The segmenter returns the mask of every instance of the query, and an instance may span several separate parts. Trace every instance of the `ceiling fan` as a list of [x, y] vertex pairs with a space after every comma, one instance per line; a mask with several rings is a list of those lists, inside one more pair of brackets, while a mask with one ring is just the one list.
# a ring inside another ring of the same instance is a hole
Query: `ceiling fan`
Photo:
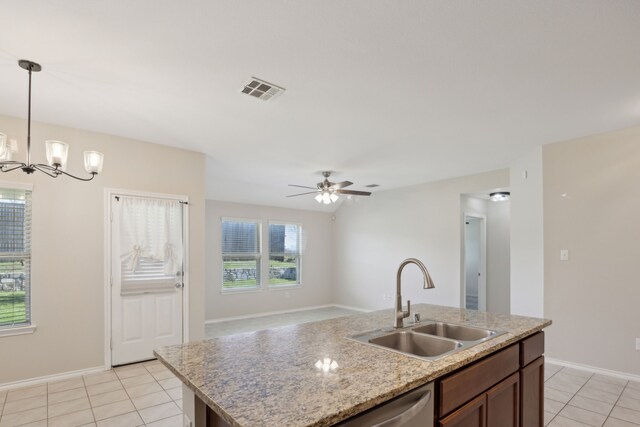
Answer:
[[349, 190], [343, 189], [354, 184], [349, 181], [345, 181], [337, 183], [330, 182], [329, 179], [332, 171], [325, 171], [321, 173], [325, 177], [324, 181], [317, 183], [316, 188], [312, 187], [289, 184], [289, 186], [309, 189], [314, 190], [308, 192], [286, 196], [289, 197], [295, 197], [304, 195], [317, 193], [315, 200], [319, 203], [329, 204], [334, 203], [339, 199], [339, 194], [363, 196], [370, 196], [372, 192]]

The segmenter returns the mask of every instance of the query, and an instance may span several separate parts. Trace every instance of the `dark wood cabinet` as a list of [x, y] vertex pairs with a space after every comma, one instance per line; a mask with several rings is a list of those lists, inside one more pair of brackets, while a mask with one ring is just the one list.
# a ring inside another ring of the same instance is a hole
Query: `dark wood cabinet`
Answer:
[[439, 421], [439, 427], [498, 427], [519, 427], [520, 423], [520, 413], [519, 409], [520, 391], [520, 374], [517, 372], [499, 383]]
[[439, 422], [439, 427], [486, 427], [486, 412], [487, 404], [486, 395], [482, 394], [446, 417]]
[[521, 411], [521, 427], [542, 427], [543, 423], [544, 379], [544, 357], [541, 356], [520, 370], [521, 395], [520, 398], [522, 408]]
[[544, 332], [539, 332], [522, 340], [518, 343], [463, 368], [439, 380], [436, 387], [437, 409], [436, 419], [440, 427], [543, 427], [544, 373]]
[[512, 375], [494, 387], [487, 391], [487, 426], [513, 427], [519, 427], [520, 423], [520, 374], [516, 372]]

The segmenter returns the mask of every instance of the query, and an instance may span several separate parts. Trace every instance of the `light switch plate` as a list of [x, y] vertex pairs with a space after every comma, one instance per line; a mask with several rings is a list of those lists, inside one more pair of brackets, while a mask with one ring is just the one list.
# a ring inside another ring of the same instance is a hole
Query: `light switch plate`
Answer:
[[569, 250], [567, 249], [564, 249], [560, 250], [560, 260], [563, 261], [568, 261], [569, 259]]
[[636, 338], [636, 350], [640, 350], [640, 338]]

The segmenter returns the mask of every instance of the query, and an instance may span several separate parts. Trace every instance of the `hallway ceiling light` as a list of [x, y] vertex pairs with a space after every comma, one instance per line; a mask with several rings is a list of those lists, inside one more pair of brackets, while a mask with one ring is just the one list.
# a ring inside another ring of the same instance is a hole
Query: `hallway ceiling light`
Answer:
[[510, 192], [493, 192], [488, 196], [490, 196], [490, 200], [495, 202], [506, 201], [510, 199]]
[[69, 146], [65, 142], [54, 140], [45, 140], [46, 156], [48, 164], [39, 164], [31, 163], [31, 82], [32, 72], [39, 72], [43, 68], [38, 64], [28, 60], [19, 60], [18, 63], [20, 67], [28, 71], [29, 76], [28, 95], [27, 145], [26, 162], [13, 161], [13, 156], [18, 150], [18, 145], [15, 139], [7, 140], [7, 136], [0, 132], [0, 172], [8, 172], [19, 169], [28, 174], [32, 174], [37, 170], [51, 177], [56, 178], [62, 174], [83, 181], [89, 181], [102, 171], [104, 157], [102, 153], [95, 151], [84, 151], [84, 158], [85, 170], [92, 176], [85, 178], [79, 177], [66, 172], [66, 166]]

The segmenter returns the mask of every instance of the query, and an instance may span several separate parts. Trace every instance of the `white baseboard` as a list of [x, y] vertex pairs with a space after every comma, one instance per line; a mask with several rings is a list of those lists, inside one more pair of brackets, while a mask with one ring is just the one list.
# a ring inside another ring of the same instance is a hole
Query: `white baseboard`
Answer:
[[640, 381], [640, 375], [637, 375], [623, 372], [600, 368], [582, 364], [565, 361], [557, 359], [551, 358], [545, 356], [545, 363], [549, 363], [562, 366], [571, 368], [595, 373], [619, 378], [634, 381]]
[[37, 385], [45, 383], [57, 381], [74, 378], [79, 376], [97, 373], [106, 371], [105, 370], [104, 366], [84, 369], [39, 377], [0, 384], [0, 391], [9, 389], [20, 388]]
[[263, 312], [254, 314], [230, 317], [206, 320], [204, 324], [212, 324], [222, 322], [230, 321], [247, 319], [266, 316], [272, 315], [285, 314], [303, 311], [318, 309], [335, 307], [340, 308], [363, 312], [367, 312], [371, 310], [369, 310], [341, 305], [335, 304], [327, 304], [325, 305], [311, 306], [300, 308], [285, 310], [267, 312]]
[[330, 306], [334, 307], [351, 310], [357, 311], [365, 313], [375, 311], [370, 309], [365, 309], [356, 307], [338, 304], [333, 304]]

